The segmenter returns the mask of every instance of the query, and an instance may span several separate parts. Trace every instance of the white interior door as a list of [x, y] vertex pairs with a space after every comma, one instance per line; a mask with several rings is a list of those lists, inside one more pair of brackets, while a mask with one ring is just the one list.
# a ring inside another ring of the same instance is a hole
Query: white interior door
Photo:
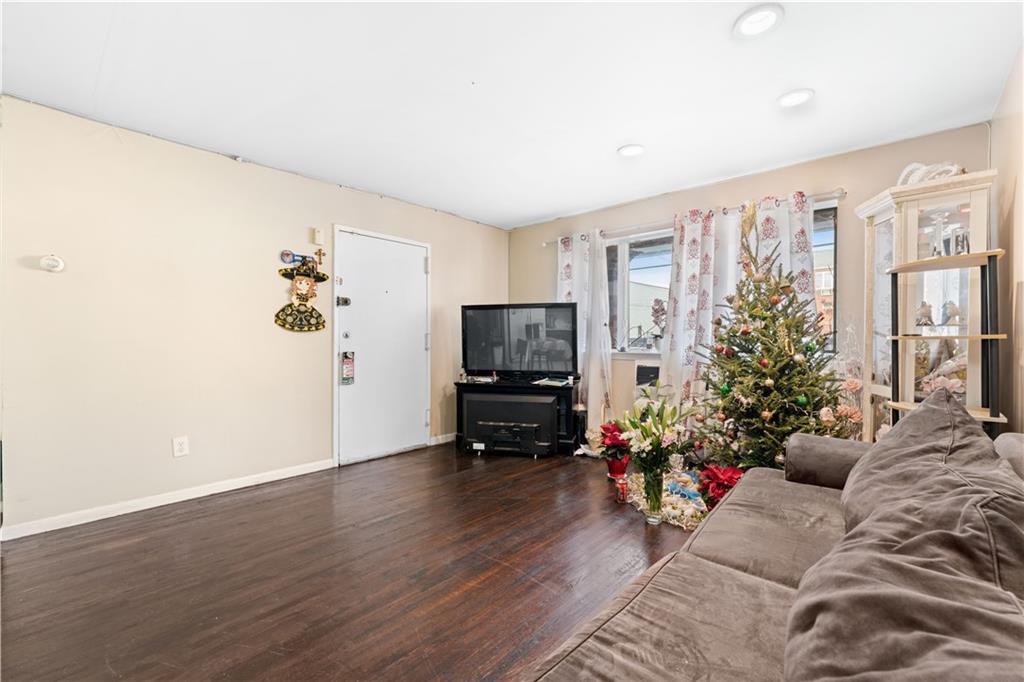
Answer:
[[335, 430], [337, 462], [342, 464], [374, 458], [426, 445], [429, 433], [429, 303], [428, 279], [429, 247], [423, 244], [336, 227], [334, 253], [336, 302], [334, 322], [336, 373]]

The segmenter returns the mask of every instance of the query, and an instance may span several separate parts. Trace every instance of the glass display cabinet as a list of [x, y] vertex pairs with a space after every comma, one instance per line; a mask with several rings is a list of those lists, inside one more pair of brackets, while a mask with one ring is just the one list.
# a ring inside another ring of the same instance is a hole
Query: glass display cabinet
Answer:
[[995, 407], [997, 342], [1007, 337], [997, 332], [995, 277], [995, 262], [1003, 252], [988, 250], [990, 194], [997, 171], [988, 170], [889, 188], [857, 207], [856, 212], [865, 222], [865, 310], [863, 400], [864, 440], [873, 441], [884, 424], [890, 424], [902, 414], [911, 410], [933, 390], [947, 387], [980, 421], [991, 423], [1006, 421]]

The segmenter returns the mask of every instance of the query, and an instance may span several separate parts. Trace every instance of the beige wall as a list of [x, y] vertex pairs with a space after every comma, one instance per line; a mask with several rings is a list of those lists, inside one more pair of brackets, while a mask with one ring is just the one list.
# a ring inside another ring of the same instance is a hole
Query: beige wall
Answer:
[[1008, 256], [1000, 263], [1000, 326], [1011, 333], [1011, 344], [1004, 344], [1000, 367], [1007, 368], [1002, 374], [1002, 404], [1007, 406], [1004, 410], [1010, 420], [1010, 429], [1024, 432], [1024, 163], [1022, 131], [1022, 82], [1024, 78], [1023, 52], [1019, 52], [992, 120], [992, 163], [999, 171], [996, 195], [997, 234], [994, 241], [996, 245], [1008, 251]]
[[[436, 211], [233, 160], [4, 97], [2, 101], [2, 184], [4, 525], [14, 524], [331, 458], [331, 333], [291, 334], [273, 325], [273, 313], [287, 301], [287, 282], [276, 275], [282, 248], [311, 253], [309, 227], [322, 227], [330, 240], [332, 222], [431, 243], [432, 435], [455, 431], [451, 384], [460, 366], [459, 304], [507, 301], [507, 232]], [[66, 258], [67, 271], [52, 275], [37, 268], [38, 257], [50, 252]], [[176, 459], [171, 457], [171, 437], [188, 434], [192, 454]], [[333, 310], [328, 292], [317, 305], [329, 320]]]
[[[784, 168], [657, 196], [605, 209], [513, 230], [510, 241], [509, 294], [511, 302], [533, 302], [553, 299], [556, 289], [556, 248], [541, 245], [563, 235], [600, 228], [612, 230], [639, 225], [670, 222], [674, 214], [688, 209], [736, 205], [747, 199], [799, 190], [813, 194], [842, 187], [849, 193], [839, 206], [838, 218], [837, 297], [838, 331], [841, 344], [847, 328], [852, 325], [859, 339], [863, 315], [864, 270], [862, 222], [855, 216], [854, 207], [894, 183], [907, 163], [915, 161], [929, 163], [947, 160], [959, 163], [971, 171], [988, 168], [989, 128], [985, 123], [963, 128], [799, 164]], [[613, 407], [618, 411], [631, 394], [631, 387], [617, 384], [613, 388]], [[620, 361], [614, 364], [627, 363], [629, 367], [612, 369], [616, 383], [632, 378], [632, 361]]]

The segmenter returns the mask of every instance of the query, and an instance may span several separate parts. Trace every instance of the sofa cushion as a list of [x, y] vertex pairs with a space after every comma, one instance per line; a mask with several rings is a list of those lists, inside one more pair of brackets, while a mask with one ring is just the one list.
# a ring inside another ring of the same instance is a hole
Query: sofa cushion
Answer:
[[920, 496], [934, 496], [946, 492], [964, 477], [980, 480], [983, 487], [993, 486], [1002, 490], [1020, 489], [1021, 479], [1013, 475], [1010, 463], [996, 454], [991, 440], [948, 390], [942, 389], [932, 393], [920, 406], [899, 421], [891, 431], [880, 439], [856, 463], [850, 473], [842, 493], [842, 503], [847, 531], [853, 529], [877, 507], [904, 499], [909, 490]]
[[769, 581], [761, 580], [681, 551], [664, 559], [616, 597], [603, 612], [543, 662], [533, 678], [550, 682], [561, 680], [656, 681], [673, 680], [780, 680], [786, 616], [795, 591]]
[[[890, 434], [879, 441], [852, 471], [843, 500], [852, 504], [851, 529], [830, 553], [803, 575], [788, 625], [785, 666], [787, 679], [802, 680], [854, 677], [877, 679], [1020, 679], [1024, 674], [1024, 485], [959, 404], [948, 394], [933, 394], [924, 405], [900, 421]], [[901, 490], [892, 481], [903, 481]]]
[[756, 468], [747, 471], [738, 484], [701, 524], [683, 549], [703, 558], [744, 572], [795, 588], [804, 572], [829, 551], [840, 538], [844, 531], [839, 490], [786, 481], [780, 470]]
[[1024, 433], [1002, 433], [994, 442], [997, 453], [1002, 457], [1009, 462], [1016, 474], [1024, 480]]

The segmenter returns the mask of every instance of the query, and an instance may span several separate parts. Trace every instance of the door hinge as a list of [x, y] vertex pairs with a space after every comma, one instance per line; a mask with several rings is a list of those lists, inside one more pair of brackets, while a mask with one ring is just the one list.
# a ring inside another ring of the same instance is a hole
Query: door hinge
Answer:
[[428, 256], [424, 256], [424, 270], [425, 274], [429, 274], [430, 272], [430, 257]]
[[428, 332], [429, 333], [425, 333], [425, 350], [430, 350], [430, 333]]

